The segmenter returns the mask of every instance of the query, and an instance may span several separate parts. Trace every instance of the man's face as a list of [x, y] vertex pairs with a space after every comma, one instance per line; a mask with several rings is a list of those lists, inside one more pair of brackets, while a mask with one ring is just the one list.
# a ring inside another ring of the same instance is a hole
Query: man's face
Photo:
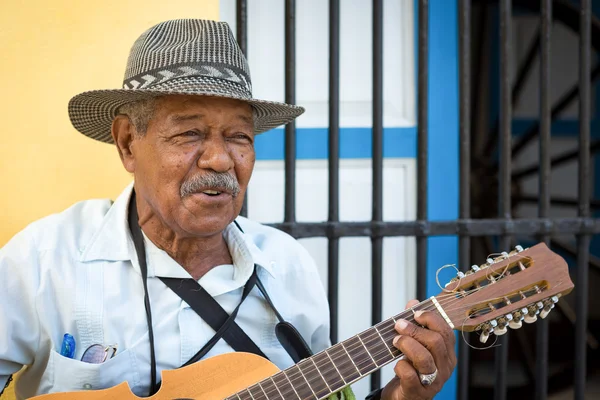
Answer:
[[255, 162], [253, 116], [251, 107], [245, 102], [230, 99], [196, 96], [167, 96], [157, 100], [154, 115], [149, 124], [145, 136], [133, 139], [131, 146], [136, 192], [165, 225], [178, 235], [189, 236], [208, 236], [221, 232], [239, 214]]

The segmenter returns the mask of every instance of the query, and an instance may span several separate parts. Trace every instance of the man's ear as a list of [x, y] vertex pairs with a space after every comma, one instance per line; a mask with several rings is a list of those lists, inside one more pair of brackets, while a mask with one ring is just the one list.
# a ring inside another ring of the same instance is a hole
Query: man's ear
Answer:
[[134, 173], [135, 169], [135, 159], [131, 149], [136, 133], [135, 128], [128, 117], [125, 115], [117, 115], [113, 120], [111, 128], [111, 132], [114, 143], [115, 142], [119, 155], [126, 170], [130, 173]]

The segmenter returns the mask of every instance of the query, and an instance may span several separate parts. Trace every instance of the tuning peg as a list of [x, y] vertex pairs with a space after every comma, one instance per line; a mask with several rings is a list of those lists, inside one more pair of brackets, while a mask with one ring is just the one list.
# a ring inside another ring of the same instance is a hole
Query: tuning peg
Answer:
[[521, 309], [516, 311], [512, 313], [513, 320], [509, 322], [509, 327], [513, 329], [518, 329], [522, 327], [522, 322], [524, 318], [524, 316], [528, 314], [528, 310], [527, 308], [523, 308]]
[[528, 307], [528, 313], [523, 320], [527, 323], [532, 323], [536, 321], [537, 321], [537, 316], [540, 312], [540, 309], [543, 308], [543, 303], [539, 302], [536, 303], [529, 306]]
[[480, 269], [481, 268], [477, 265], [472, 265], [471, 268], [473, 271], [474, 272], [478, 272]]
[[494, 260], [491, 258], [487, 258], [486, 261], [488, 265], [490, 265], [494, 263]]
[[495, 333], [498, 337], [499, 336], [503, 335], [507, 333], [507, 326], [505, 325], [506, 326], [499, 327], [494, 330], [494, 335]]
[[522, 320], [514, 320], [510, 322], [509, 323], [509, 327], [512, 329], [518, 329], [522, 327]]
[[544, 308], [540, 311], [540, 316], [543, 320], [555, 306], [556, 305], [554, 304], [558, 302], [558, 298], [557, 296], [553, 296], [550, 298], [545, 300], [543, 304], [544, 304]]
[[517, 252], [521, 252], [523, 251], [523, 247], [520, 245], [516, 245], [515, 248]]
[[532, 314], [534, 315], [527, 315], [524, 317], [524, 321], [527, 323], [535, 323], [533, 322], [537, 321], [537, 314]]
[[540, 318], [545, 319], [549, 313], [554, 307], [554, 304], [553, 304], [544, 308], [540, 313]]
[[509, 255], [506, 251], [502, 251], [504, 252], [501, 252], [502, 257], [505, 259], [509, 257]]
[[482, 332], [480, 336], [480, 342], [485, 344], [489, 338], [490, 331], [485, 330], [485, 331]]

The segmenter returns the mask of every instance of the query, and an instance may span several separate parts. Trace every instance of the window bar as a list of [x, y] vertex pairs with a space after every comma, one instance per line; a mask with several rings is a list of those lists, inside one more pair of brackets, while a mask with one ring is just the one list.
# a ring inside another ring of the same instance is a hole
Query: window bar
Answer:
[[[333, 222], [339, 222], [339, 105], [340, 101], [339, 94], [340, 67], [339, 56], [340, 38], [339, 34], [340, 20], [340, 9], [339, 0], [330, 0], [329, 5], [329, 123], [329, 155], [328, 159], [329, 165], [329, 212], [328, 221]], [[333, 230], [327, 232], [328, 240], [328, 296], [330, 311], [330, 336], [332, 343], [336, 343], [338, 336], [338, 319], [339, 251], [339, 238], [333, 235]]]
[[[499, 181], [499, 218], [506, 221], [511, 219], [511, 156], [512, 82], [510, 71], [511, 62], [511, 24], [512, 4], [511, 0], [500, 0], [500, 72], [501, 76], [500, 91], [500, 136], [499, 140], [500, 158]], [[508, 351], [508, 335], [503, 335], [497, 338], [499, 346], [495, 350], [496, 374], [494, 400], [506, 400]], [[500, 244], [503, 251], [510, 251], [511, 241], [511, 235], [505, 233], [501, 238]]]
[[[427, 218], [427, 173], [428, 151], [428, 43], [428, 19], [429, 7], [428, 0], [419, 0], [418, 13], [418, 89], [417, 93], [418, 101], [417, 131], [418, 129], [417, 150], [417, 221], [424, 222]], [[427, 264], [427, 237], [422, 233], [416, 237], [417, 253], [417, 298], [421, 300], [425, 299], [426, 295]]]
[[[590, 218], [590, 208], [589, 204], [590, 196], [590, 119], [591, 87], [590, 75], [591, 61], [590, 57], [591, 47], [591, 0], [581, 0], [580, 25], [580, 34], [579, 87], [580, 91], [579, 104], [579, 144], [580, 148], [579, 161], [579, 216], [583, 218]], [[586, 336], [588, 312], [587, 308], [588, 296], [588, 279], [590, 235], [583, 233], [578, 236], [578, 255], [577, 278], [578, 286], [575, 291], [576, 299], [575, 356], [575, 368], [574, 391], [576, 400], [583, 400], [585, 396], [586, 370], [586, 355], [587, 345]]]
[[[372, 118], [372, 191], [372, 221], [377, 222], [383, 221], [383, 196], [382, 192], [383, 182], [383, 0], [373, 0], [372, 19], [373, 39], [372, 60], [373, 75], [372, 90], [373, 101]], [[372, 309], [371, 313], [373, 326], [382, 320], [382, 256], [383, 238], [375, 231], [371, 238], [372, 244]], [[371, 376], [371, 391], [380, 388], [380, 372], [376, 371]]]
[[[551, 177], [550, 152], [551, 108], [550, 90], [551, 76], [551, 41], [552, 19], [552, 0], [541, 0], [540, 29], [540, 125], [539, 152], [539, 207], [538, 214], [540, 218], [549, 218], [550, 204], [550, 181]], [[547, 319], [539, 319], [536, 328], [536, 343], [535, 391], [537, 400], [546, 400], [548, 389], [547, 381], [548, 377], [548, 347], [549, 343], [548, 324]], [[540, 236], [541, 241], [550, 246], [550, 237], [547, 233]]]
[[[459, 74], [460, 96], [460, 199], [459, 219], [466, 220], [470, 218], [470, 173], [471, 169], [470, 150], [470, 109], [471, 105], [470, 84], [470, 78], [471, 14], [471, 0], [459, 0]], [[463, 341], [459, 341], [458, 388], [458, 399], [463, 400], [468, 399], [469, 379], [469, 348]], [[470, 260], [470, 237], [462, 233], [459, 237], [459, 264], [461, 271], [469, 270]]]
[[[248, 58], [247, 45], [247, 0], [236, 0], [236, 38], [239, 46], [243, 54]], [[241, 211], [240, 210], [240, 215], [246, 217], [248, 216], [248, 188], [245, 194]]]
[[[285, 125], [285, 202], [284, 221], [291, 223], [295, 222], [295, 176], [296, 161], [296, 133], [295, 120]], [[295, 0], [285, 0], [285, 101], [289, 104], [295, 104], [295, 20], [296, 16], [295, 11]]]

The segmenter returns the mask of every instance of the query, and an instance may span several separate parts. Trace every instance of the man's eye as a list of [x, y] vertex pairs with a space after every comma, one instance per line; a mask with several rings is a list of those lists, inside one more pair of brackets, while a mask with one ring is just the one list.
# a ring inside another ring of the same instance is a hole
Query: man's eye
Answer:
[[246, 134], [242, 133], [238, 133], [233, 136], [235, 139], [239, 139], [244, 140], [251, 141], [251, 137]]
[[195, 131], [187, 131], [183, 133], [182, 136], [198, 136], [199, 133]]

